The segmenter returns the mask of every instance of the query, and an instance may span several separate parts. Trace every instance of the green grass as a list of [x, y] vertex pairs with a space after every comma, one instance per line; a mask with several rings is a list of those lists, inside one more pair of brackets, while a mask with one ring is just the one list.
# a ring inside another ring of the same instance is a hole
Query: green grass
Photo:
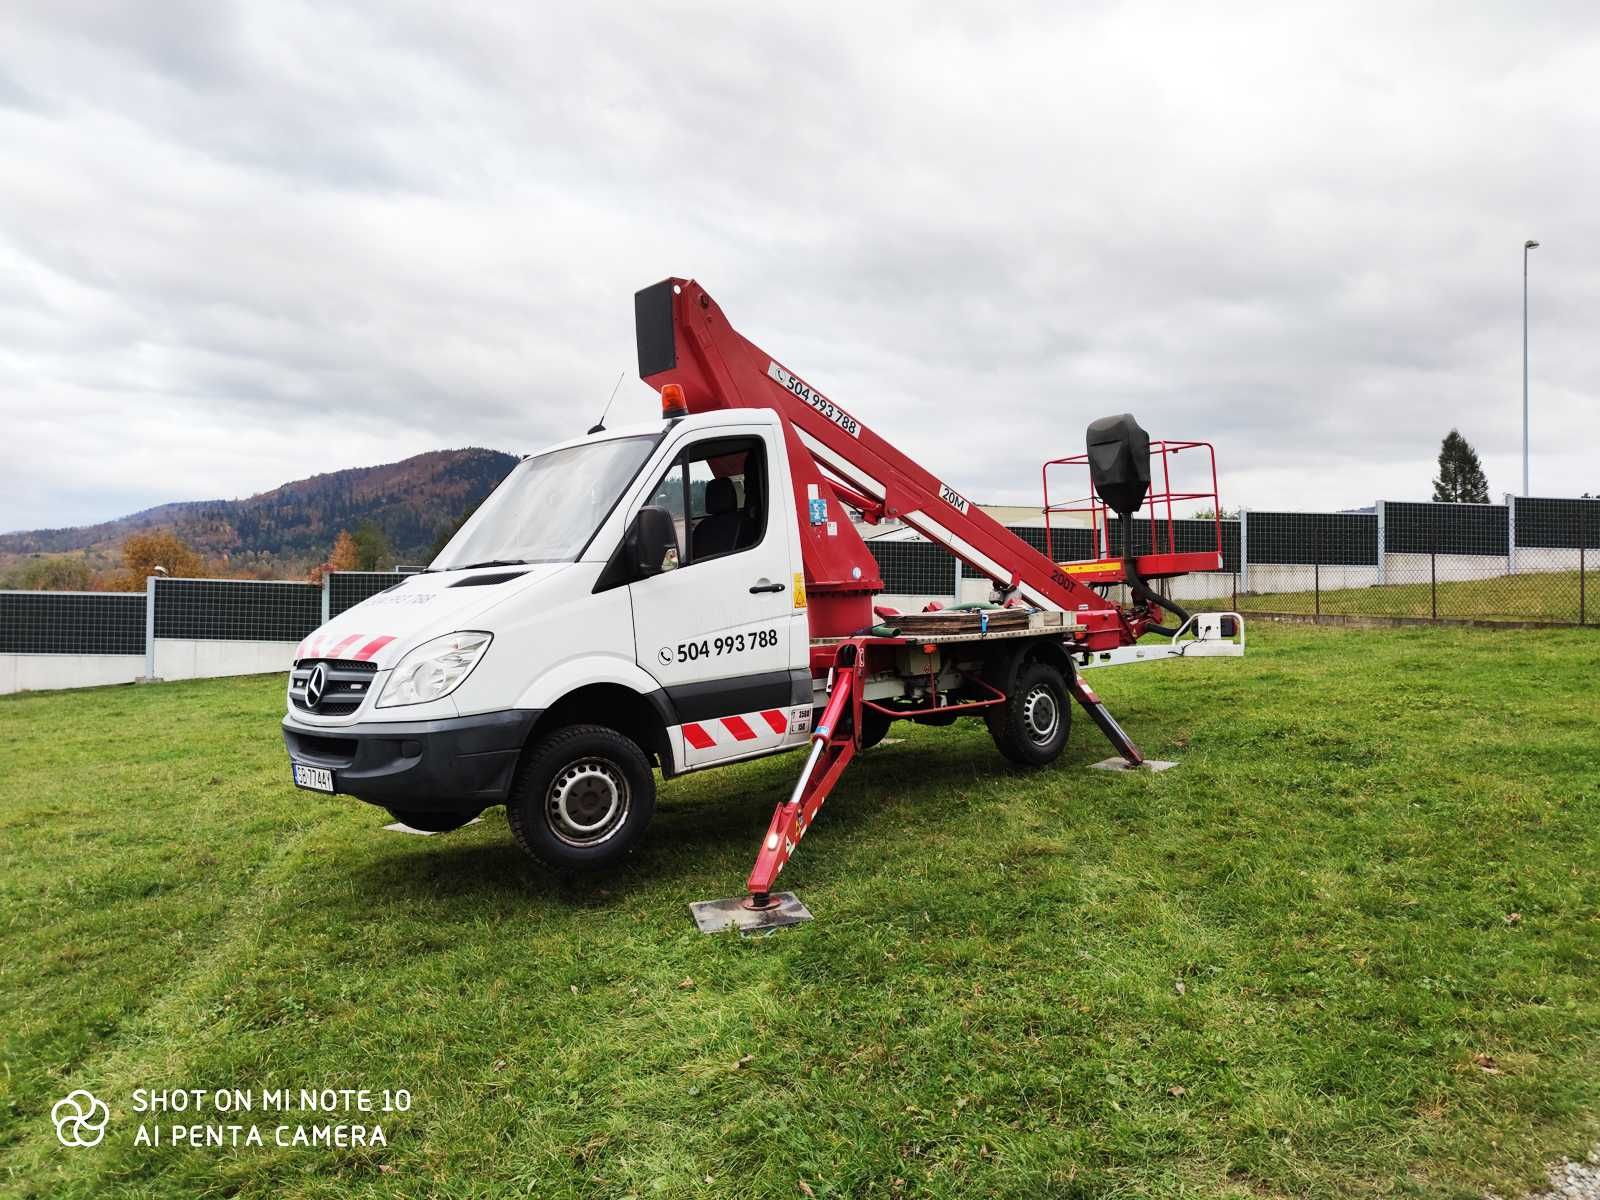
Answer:
[[[1587, 604], [1581, 604], [1579, 571], [1494, 576], [1478, 580], [1437, 583], [1436, 590], [1429, 580], [1356, 588], [1323, 588], [1320, 595], [1320, 611], [1327, 614], [1391, 616], [1513, 621], [1518, 620], [1569, 623], [1600, 623], [1600, 589], [1592, 571], [1584, 582]], [[1312, 613], [1316, 610], [1316, 593], [1308, 591], [1238, 595], [1240, 611]], [[1338, 568], [1328, 568], [1328, 578], [1337, 578]]]
[[[1097, 672], [1094, 685], [1152, 755], [1182, 760], [1171, 773], [1124, 777], [1085, 769], [1110, 752], [1081, 718], [1059, 765], [1035, 774], [1003, 766], [979, 725], [905, 730], [852, 767], [785, 875], [818, 919], [762, 940], [699, 936], [685, 904], [738, 891], [770, 814], [800, 765], [793, 755], [668, 783], [649, 842], [623, 871], [566, 884], [518, 857], [495, 809], [481, 825], [431, 840], [381, 832], [376, 809], [292, 791], [276, 729], [282, 682], [257, 678], [13, 697], [0, 702], [0, 877], [5, 917], [0, 969], [0, 1193], [25, 1197], [173, 1196], [1183, 1196], [1516, 1195], [1559, 1153], [1581, 1154], [1600, 1131], [1600, 784], [1593, 689], [1600, 643], [1593, 631], [1339, 630], [1259, 626], [1248, 657]], [[414, 1109], [384, 1119], [386, 1149], [136, 1149], [134, 1087], [407, 1087]], [[52, 1102], [81, 1086], [111, 1103], [110, 1133], [97, 1149], [62, 1150], [47, 1119]]]

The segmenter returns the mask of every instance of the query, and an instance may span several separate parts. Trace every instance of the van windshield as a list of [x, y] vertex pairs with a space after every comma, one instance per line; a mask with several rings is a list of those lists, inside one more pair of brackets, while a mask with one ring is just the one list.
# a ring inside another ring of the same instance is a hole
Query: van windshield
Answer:
[[613, 439], [569, 447], [523, 460], [487, 498], [435, 558], [429, 570], [446, 571], [477, 565], [566, 562], [575, 560], [643, 464], [658, 439], [648, 436]]

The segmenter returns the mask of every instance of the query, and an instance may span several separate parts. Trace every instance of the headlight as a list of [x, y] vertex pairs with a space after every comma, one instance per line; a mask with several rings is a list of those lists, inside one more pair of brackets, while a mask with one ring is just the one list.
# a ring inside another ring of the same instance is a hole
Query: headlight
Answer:
[[406, 654], [386, 680], [375, 707], [393, 707], [427, 702], [447, 696], [464, 680], [485, 653], [493, 637], [487, 632], [458, 632], [430, 640]]

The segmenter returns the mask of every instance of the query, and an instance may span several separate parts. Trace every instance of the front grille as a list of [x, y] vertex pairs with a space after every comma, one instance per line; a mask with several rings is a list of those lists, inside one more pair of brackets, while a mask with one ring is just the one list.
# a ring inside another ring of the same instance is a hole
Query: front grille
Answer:
[[297, 661], [294, 665], [296, 669], [309, 669], [317, 663], [322, 661], [330, 670], [369, 675], [375, 673], [377, 669], [376, 663], [366, 660], [344, 659], [306, 659]]
[[[347, 715], [359, 708], [368, 691], [377, 668], [373, 662], [341, 659], [307, 659], [296, 663], [291, 671], [289, 697], [293, 706], [301, 710], [329, 716]], [[321, 664], [325, 669], [326, 680], [320, 703], [314, 707], [307, 701], [306, 686], [314, 668]]]

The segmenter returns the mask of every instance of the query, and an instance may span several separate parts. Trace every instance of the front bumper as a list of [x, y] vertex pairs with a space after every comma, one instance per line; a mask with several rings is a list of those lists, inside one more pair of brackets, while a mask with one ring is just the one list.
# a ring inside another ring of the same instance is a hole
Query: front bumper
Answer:
[[514, 709], [472, 716], [400, 723], [366, 722], [340, 727], [315, 727], [296, 723], [291, 714], [282, 723], [285, 744], [292, 762], [327, 768], [332, 771], [336, 791], [379, 805], [398, 809], [477, 810], [506, 801], [519, 754], [541, 710]]

